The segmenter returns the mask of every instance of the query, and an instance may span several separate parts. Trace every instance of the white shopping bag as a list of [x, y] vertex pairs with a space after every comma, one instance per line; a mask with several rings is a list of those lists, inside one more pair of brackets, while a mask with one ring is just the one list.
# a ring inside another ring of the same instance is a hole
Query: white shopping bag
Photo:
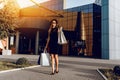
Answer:
[[58, 44], [61, 44], [59, 45], [63, 44], [67, 44], [67, 41], [65, 36], [62, 30], [59, 32], [58, 33]]
[[43, 66], [50, 66], [50, 54], [44, 51], [45, 52], [41, 53], [40, 61], [40, 65]]
[[3, 49], [2, 51], [2, 55], [12, 55], [12, 54], [11, 50], [7, 50]]

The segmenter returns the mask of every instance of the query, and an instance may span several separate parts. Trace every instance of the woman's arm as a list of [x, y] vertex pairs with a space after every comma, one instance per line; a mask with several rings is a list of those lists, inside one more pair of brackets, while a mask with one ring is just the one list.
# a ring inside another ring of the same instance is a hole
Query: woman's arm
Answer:
[[48, 36], [45, 48], [45, 50], [47, 50], [50, 39], [50, 29], [48, 32]]
[[63, 27], [59, 27], [58, 30], [58, 32], [61, 32], [63, 29]]
[[50, 37], [48, 35], [47, 42], [45, 48], [46, 50], [48, 48], [49, 40], [50, 42]]

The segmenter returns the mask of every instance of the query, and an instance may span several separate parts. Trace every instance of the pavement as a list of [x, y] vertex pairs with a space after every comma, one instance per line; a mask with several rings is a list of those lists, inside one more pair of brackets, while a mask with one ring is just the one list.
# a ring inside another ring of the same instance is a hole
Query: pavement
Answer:
[[[105, 60], [101, 59], [87, 58], [75, 57], [63, 56], [59, 56], [59, 73], [54, 75], [50, 75], [51, 71], [51, 67], [42, 67], [42, 66], [26, 69], [19, 70], [15, 71], [6, 72], [4, 73], [0, 73], [1, 74], [0, 76], [0, 80], [104, 80], [103, 78], [97, 71], [98, 68], [112, 68], [116, 65], [120, 65], [120, 60]], [[36, 55], [17, 55], [13, 54], [15, 55], [0, 55], [0, 60], [5, 61], [16, 61], [18, 58], [25, 57], [30, 61], [35, 64], [37, 64], [38, 57], [40, 56]]]

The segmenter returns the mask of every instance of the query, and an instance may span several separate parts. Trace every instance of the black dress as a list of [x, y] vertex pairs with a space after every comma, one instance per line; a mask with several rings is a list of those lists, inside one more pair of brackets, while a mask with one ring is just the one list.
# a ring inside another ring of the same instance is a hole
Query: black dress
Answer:
[[58, 47], [59, 49], [58, 40], [58, 28], [56, 26], [54, 29], [53, 27], [50, 33], [50, 39], [48, 47], [49, 45], [49, 53], [52, 54], [58, 54]]

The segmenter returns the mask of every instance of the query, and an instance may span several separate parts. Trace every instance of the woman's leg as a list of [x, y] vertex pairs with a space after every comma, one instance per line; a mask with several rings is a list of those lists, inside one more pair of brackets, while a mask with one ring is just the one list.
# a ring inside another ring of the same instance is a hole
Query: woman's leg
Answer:
[[51, 58], [52, 66], [52, 72], [53, 74], [55, 69], [54, 68], [54, 61], [55, 63], [54, 59], [55, 61], [54, 56], [54, 54], [51, 54]]
[[56, 68], [56, 72], [60, 71], [59, 70], [58, 68], [59, 66], [58, 67], [59, 63], [58, 54], [55, 54], [55, 58]]

